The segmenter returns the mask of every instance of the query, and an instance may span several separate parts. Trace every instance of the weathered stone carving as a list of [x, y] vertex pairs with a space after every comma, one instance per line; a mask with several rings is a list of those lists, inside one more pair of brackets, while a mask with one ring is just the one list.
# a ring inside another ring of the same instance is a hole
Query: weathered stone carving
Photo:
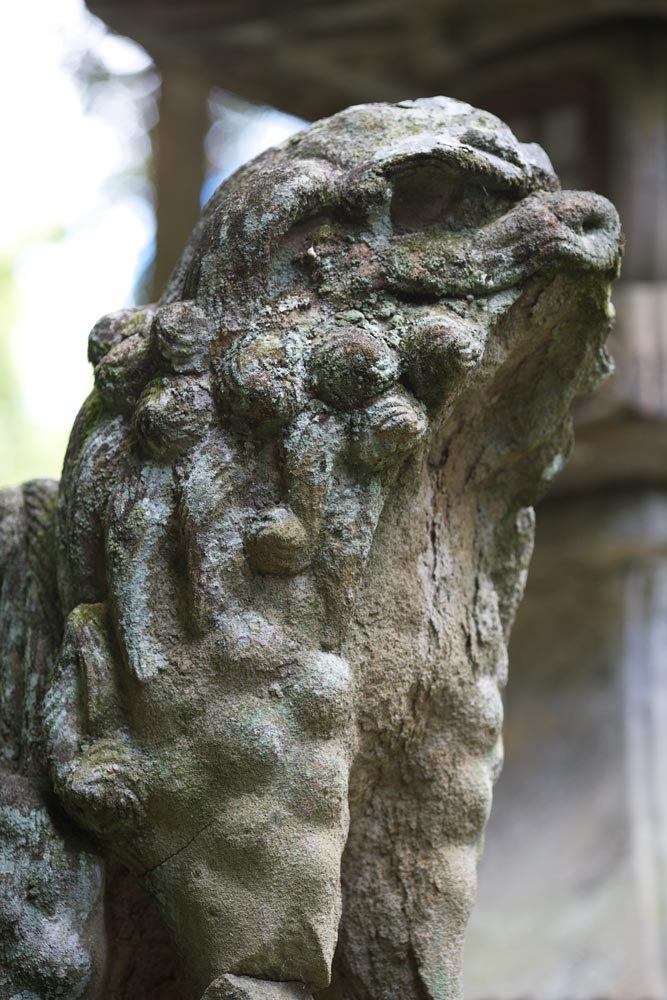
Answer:
[[[498, 772], [507, 633], [523, 586], [532, 540], [531, 503], [561, 466], [569, 446], [568, 402], [609, 370], [603, 342], [609, 323], [608, 289], [619, 261], [619, 225], [612, 205], [594, 194], [562, 193], [541, 149], [519, 144], [499, 120], [454, 100], [437, 99], [353, 108], [315, 125], [241, 169], [212, 197], [159, 304], [106, 316], [92, 331], [89, 350], [96, 386], [75, 423], [60, 485], [37, 483], [4, 493], [1, 523], [2, 721], [6, 742], [0, 865], [19, 864], [0, 909], [3, 995], [25, 998], [133, 996], [128, 972], [109, 978], [117, 943], [101, 918], [105, 859], [121, 863], [154, 899], [178, 951], [193, 999], [276, 1000], [322, 991], [347, 1000], [457, 998], [462, 944], [493, 780]], [[144, 982], [137, 996], [170, 996], [167, 976]], [[105, 895], [113, 900], [118, 883], [107, 875]]]

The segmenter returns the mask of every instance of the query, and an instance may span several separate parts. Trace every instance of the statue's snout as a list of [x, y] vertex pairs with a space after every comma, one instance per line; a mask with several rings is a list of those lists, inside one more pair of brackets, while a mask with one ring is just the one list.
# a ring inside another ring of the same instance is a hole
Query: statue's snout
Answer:
[[588, 191], [562, 191], [543, 195], [553, 219], [554, 234], [568, 256], [572, 255], [580, 262], [597, 270], [617, 272], [622, 254], [622, 237], [620, 219], [614, 206], [603, 196]]

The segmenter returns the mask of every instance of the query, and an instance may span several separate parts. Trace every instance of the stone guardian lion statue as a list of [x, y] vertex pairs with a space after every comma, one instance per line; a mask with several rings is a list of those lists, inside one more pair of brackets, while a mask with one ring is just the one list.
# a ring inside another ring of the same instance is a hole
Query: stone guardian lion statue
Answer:
[[501, 765], [502, 688], [506, 681], [508, 632], [524, 585], [534, 529], [531, 505], [563, 464], [570, 446], [569, 401], [608, 373], [609, 286], [619, 267], [619, 222], [612, 205], [593, 193], [563, 192], [542, 149], [520, 143], [497, 118], [452, 99], [430, 99], [355, 107], [315, 124], [240, 169], [212, 196], [159, 303], [105, 316], [89, 335], [96, 383], [73, 428], [60, 482], [35, 481], [0, 493], [0, 711], [3, 745], [0, 815], [0, 994], [13, 1000], [187, 998], [194, 1000], [457, 1000], [463, 943], [493, 783]]

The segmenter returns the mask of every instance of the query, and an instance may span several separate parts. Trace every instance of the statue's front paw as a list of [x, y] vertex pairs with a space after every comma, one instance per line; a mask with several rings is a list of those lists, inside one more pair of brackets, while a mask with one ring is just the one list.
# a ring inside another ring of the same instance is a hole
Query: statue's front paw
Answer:
[[93, 742], [59, 775], [58, 790], [68, 810], [87, 828], [100, 835], [108, 835], [113, 831], [134, 830], [144, 817], [147, 794], [149, 765], [146, 758], [121, 739], [106, 739]]
[[311, 1000], [311, 995], [303, 984], [295, 982], [279, 982], [229, 974], [225, 974], [214, 981], [206, 990], [201, 1000]]

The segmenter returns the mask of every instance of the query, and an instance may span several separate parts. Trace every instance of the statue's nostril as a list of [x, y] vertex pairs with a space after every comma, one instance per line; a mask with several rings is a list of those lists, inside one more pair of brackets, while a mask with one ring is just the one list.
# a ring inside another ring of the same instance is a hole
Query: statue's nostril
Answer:
[[589, 235], [608, 228], [608, 222], [603, 213], [593, 209], [590, 214], [583, 219], [581, 225], [581, 230], [584, 235]]
[[617, 214], [614, 208], [604, 197], [588, 192], [560, 192], [551, 196], [554, 213], [561, 224], [577, 237], [602, 237], [604, 242], [617, 240], [620, 233], [620, 226]]

